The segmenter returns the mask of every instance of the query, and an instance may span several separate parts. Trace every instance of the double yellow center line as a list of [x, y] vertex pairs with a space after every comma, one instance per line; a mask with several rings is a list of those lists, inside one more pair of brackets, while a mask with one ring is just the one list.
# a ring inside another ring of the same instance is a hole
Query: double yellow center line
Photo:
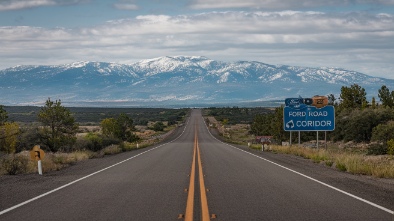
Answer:
[[198, 143], [198, 139], [197, 126], [195, 132], [194, 147], [192, 165], [191, 171], [189, 188], [187, 201], [185, 217], [185, 221], [192, 221], [193, 219], [194, 204], [195, 186], [195, 178], [196, 172], [195, 174], [196, 166], [196, 157], [197, 159], [198, 168], [199, 176], [198, 174], [199, 180], [200, 191], [201, 211], [201, 220], [204, 221], [209, 221], [210, 219], [209, 213], [205, 186], [203, 173], [201, 160], [200, 151]]

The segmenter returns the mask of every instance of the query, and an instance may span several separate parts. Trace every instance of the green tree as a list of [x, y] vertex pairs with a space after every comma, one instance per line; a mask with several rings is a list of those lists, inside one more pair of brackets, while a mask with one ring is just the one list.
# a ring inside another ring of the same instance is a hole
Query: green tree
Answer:
[[38, 125], [32, 124], [31, 125], [25, 126], [20, 128], [20, 135], [19, 135], [17, 151], [18, 152], [25, 150], [29, 150], [35, 145], [40, 143], [40, 136], [39, 132], [40, 128]]
[[6, 110], [5, 110], [3, 105], [0, 105], [0, 126], [4, 125], [8, 118], [8, 114], [7, 114]]
[[116, 137], [117, 131], [116, 133], [117, 128], [117, 124], [116, 119], [112, 118], [106, 118], [101, 121], [101, 126], [103, 135], [110, 137]]
[[273, 135], [275, 140], [280, 141], [284, 141], [287, 137], [285, 133], [283, 123], [284, 119], [283, 116], [284, 106], [279, 107], [275, 108], [274, 115], [274, 116], [271, 122], [272, 134]]
[[345, 128], [345, 141], [368, 142], [371, 140], [373, 128], [378, 125], [381, 121], [377, 118], [376, 113], [376, 112], [371, 109], [363, 109], [365, 110], [361, 110], [353, 111], [352, 114], [351, 119], [348, 124]]
[[379, 141], [385, 143], [390, 140], [394, 139], [394, 132], [393, 134], [394, 128], [394, 121], [389, 121], [389, 122], [377, 125], [377, 126], [373, 128], [372, 135], [372, 141]]
[[79, 127], [70, 111], [66, 108], [62, 106], [60, 100], [51, 101], [49, 97], [46, 102], [44, 108], [43, 106], [38, 114], [38, 118], [39, 122], [41, 122], [43, 126], [39, 133], [40, 133], [41, 142], [51, 150], [49, 151], [56, 152], [62, 148], [67, 146], [71, 146], [75, 143], [76, 139], [76, 133]]
[[272, 132], [273, 132], [271, 123], [274, 118], [274, 114], [257, 114], [254, 119], [252, 124], [251, 125], [251, 131], [254, 135], [259, 136], [265, 135], [269, 136], [273, 136]]
[[336, 120], [335, 129], [332, 133], [332, 137], [334, 141], [344, 140], [345, 141], [368, 142], [373, 140], [373, 132], [374, 128], [380, 124], [384, 124], [387, 122], [394, 120], [394, 113], [392, 109], [386, 108], [379, 108], [375, 109], [367, 108], [362, 110], [358, 109], [354, 110], [350, 109], [346, 109], [342, 111], [336, 116]]
[[122, 113], [116, 119], [114, 118], [109, 118], [102, 120], [101, 125], [103, 134], [109, 137], [114, 137], [122, 140], [125, 141], [133, 142], [139, 139], [133, 132], [135, 129], [133, 124], [133, 120], [128, 116], [126, 114]]
[[365, 89], [360, 86], [356, 84], [354, 84], [349, 87], [344, 86], [341, 88], [341, 92], [340, 96], [341, 102], [339, 106], [344, 109], [349, 108], [358, 108], [360, 109], [367, 104], [366, 95]]
[[153, 130], [156, 131], [163, 131], [165, 127], [165, 125], [160, 121], [158, 122], [156, 122], [153, 126]]
[[13, 123], [7, 122], [0, 126], [0, 150], [5, 152], [9, 154], [14, 153], [15, 153], [18, 141], [18, 136], [20, 132], [18, 123]]
[[390, 139], [392, 140], [387, 141], [387, 153], [391, 155], [394, 155], [394, 139]]
[[392, 108], [394, 105], [394, 91], [389, 92], [391, 91], [384, 85], [379, 89], [378, 98], [379, 96], [381, 103], [382, 101], [382, 105], [388, 107]]
[[372, 97], [371, 106], [372, 109], [376, 109], [377, 106], [375, 97]]
[[115, 135], [119, 138], [124, 141], [132, 141], [133, 133], [131, 132], [135, 130], [135, 129], [133, 125], [133, 121], [130, 117], [123, 113], [121, 113], [116, 120], [117, 128], [116, 133]]

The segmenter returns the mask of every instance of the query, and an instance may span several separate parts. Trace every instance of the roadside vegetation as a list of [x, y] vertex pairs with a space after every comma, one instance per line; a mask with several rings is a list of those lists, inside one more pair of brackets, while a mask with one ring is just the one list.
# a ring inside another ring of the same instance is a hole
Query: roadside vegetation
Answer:
[[[53, 101], [49, 98], [43, 107], [5, 107], [0, 104], [0, 174], [14, 174], [33, 173], [37, 172], [36, 162], [31, 160], [29, 152], [33, 146], [38, 145], [46, 152], [46, 156], [42, 160], [44, 172], [61, 169], [79, 161], [146, 147], [158, 142], [185, 120], [185, 116], [189, 113], [187, 109], [105, 108], [67, 108], [62, 105], [60, 100]], [[356, 84], [349, 87], [342, 87], [340, 96], [337, 100], [333, 94], [328, 95], [330, 105], [335, 106], [335, 130], [324, 133], [319, 133], [319, 149], [316, 144], [316, 132], [302, 132], [299, 139], [294, 133], [292, 137], [292, 146], [282, 146], [282, 142], [289, 143], [290, 133], [283, 130], [283, 106], [272, 108], [243, 108], [239, 107], [211, 108], [204, 109], [203, 113], [210, 128], [218, 131], [227, 142], [248, 146], [261, 151], [262, 145], [256, 136], [272, 136], [272, 143], [263, 150], [275, 153], [293, 154], [333, 168], [355, 174], [367, 175], [384, 178], [394, 178], [394, 92], [383, 86], [379, 89], [379, 102], [374, 98], [367, 102], [365, 90]], [[328, 142], [323, 142], [326, 137]]]
[[224, 140], [235, 144], [248, 145], [252, 148], [261, 150], [262, 145], [256, 136], [272, 136], [272, 143], [264, 150], [278, 153], [291, 154], [309, 159], [316, 163], [321, 163], [339, 170], [355, 174], [368, 175], [383, 178], [394, 178], [394, 91], [390, 91], [384, 84], [378, 91], [379, 102], [373, 97], [371, 101], [367, 101], [365, 89], [356, 84], [349, 87], [342, 86], [340, 96], [337, 100], [333, 94], [328, 95], [330, 105], [335, 106], [335, 131], [319, 132], [319, 144], [317, 145], [316, 132], [300, 132], [300, 141], [297, 133], [293, 133], [291, 142], [293, 146], [287, 146], [290, 142], [290, 132], [283, 131], [283, 106], [255, 114], [252, 122], [245, 124], [239, 121], [229, 121], [226, 113], [239, 112], [238, 107], [217, 109], [214, 113], [223, 113], [219, 117], [211, 114], [211, 109], [206, 109], [204, 113], [208, 124], [219, 131]]
[[[188, 113], [188, 109], [153, 109], [121, 108], [67, 108], [61, 105], [61, 100], [52, 101], [49, 97], [42, 108], [32, 107], [5, 107], [0, 104], [0, 175], [7, 174], [11, 175], [37, 172], [37, 162], [30, 159], [30, 151], [34, 145], [39, 145], [46, 153], [42, 161], [43, 172], [58, 170], [80, 161], [133, 150], [150, 146], [160, 141], [184, 121], [185, 117]], [[71, 110], [77, 111], [78, 114], [74, 114]], [[79, 115], [80, 121], [74, 116]], [[7, 110], [13, 110], [10, 114]]]

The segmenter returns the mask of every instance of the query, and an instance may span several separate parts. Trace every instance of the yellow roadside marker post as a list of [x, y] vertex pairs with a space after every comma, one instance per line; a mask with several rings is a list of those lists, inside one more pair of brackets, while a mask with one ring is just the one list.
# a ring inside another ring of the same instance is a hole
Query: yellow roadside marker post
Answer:
[[41, 159], [43, 159], [45, 155], [45, 153], [42, 149], [41, 150], [39, 145], [35, 145], [30, 152], [31, 159], [37, 161], [38, 163], [38, 171], [39, 175], [42, 175], [42, 166]]

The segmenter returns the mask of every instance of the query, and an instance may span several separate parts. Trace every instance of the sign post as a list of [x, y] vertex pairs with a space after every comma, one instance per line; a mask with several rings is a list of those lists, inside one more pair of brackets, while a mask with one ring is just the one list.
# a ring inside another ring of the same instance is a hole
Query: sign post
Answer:
[[42, 175], [42, 166], [41, 159], [43, 159], [45, 155], [45, 153], [42, 149], [41, 150], [39, 145], [35, 145], [30, 152], [31, 159], [37, 161], [38, 161], [38, 171], [39, 175]]
[[[316, 96], [310, 99], [296, 98], [287, 98], [285, 101], [286, 106], [285, 106], [283, 111], [284, 129], [286, 131], [290, 131], [290, 143], [291, 141], [291, 131], [297, 131], [300, 133], [300, 131], [317, 131], [317, 148], [319, 148], [318, 141], [318, 131], [333, 131], [335, 128], [335, 113], [334, 106], [327, 106], [327, 98], [323, 96]], [[299, 135], [299, 144], [300, 142], [300, 134]]]

